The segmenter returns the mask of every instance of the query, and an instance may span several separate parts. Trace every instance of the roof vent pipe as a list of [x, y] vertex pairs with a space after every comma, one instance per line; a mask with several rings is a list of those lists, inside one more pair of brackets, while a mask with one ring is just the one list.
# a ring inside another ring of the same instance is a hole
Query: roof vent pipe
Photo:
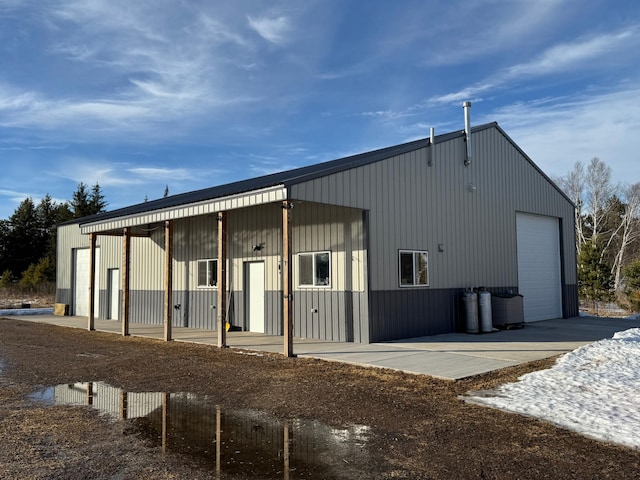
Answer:
[[428, 152], [428, 166], [432, 166], [433, 164], [433, 155], [434, 157], [433, 149], [435, 138], [435, 131], [433, 127], [431, 127], [430, 130], [430, 142]]
[[463, 104], [465, 124], [465, 132], [466, 150], [466, 154], [464, 163], [467, 167], [471, 162], [472, 153], [471, 136], [470, 113], [471, 102], [466, 100]]

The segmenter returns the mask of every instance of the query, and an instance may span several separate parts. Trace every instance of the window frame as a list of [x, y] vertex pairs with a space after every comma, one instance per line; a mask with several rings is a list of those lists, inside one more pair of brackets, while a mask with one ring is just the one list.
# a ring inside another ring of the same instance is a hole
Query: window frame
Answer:
[[[196, 280], [198, 289], [210, 289], [217, 288], [218, 278], [218, 259], [214, 258], [210, 258], [206, 259], [197, 259]], [[207, 267], [206, 274], [207, 281], [210, 277], [209, 274], [210, 272], [209, 267], [210, 263], [214, 265], [213, 273], [214, 284], [200, 284], [200, 265], [205, 262]]]
[[[399, 249], [398, 252], [398, 282], [399, 288], [424, 288], [430, 286], [429, 263], [429, 254], [428, 250]], [[403, 283], [402, 276], [402, 254], [412, 254], [412, 284]], [[420, 254], [425, 254], [426, 258], [426, 283], [416, 283], [416, 257]]]
[[[332, 289], [332, 252], [328, 250], [323, 251], [301, 252], [297, 254], [297, 286], [301, 289], [316, 289], [314, 288], [328, 289]], [[328, 284], [316, 284], [316, 259], [318, 255], [328, 255]], [[302, 284], [301, 265], [301, 258], [309, 256], [313, 259], [311, 265], [312, 270], [313, 284]]]

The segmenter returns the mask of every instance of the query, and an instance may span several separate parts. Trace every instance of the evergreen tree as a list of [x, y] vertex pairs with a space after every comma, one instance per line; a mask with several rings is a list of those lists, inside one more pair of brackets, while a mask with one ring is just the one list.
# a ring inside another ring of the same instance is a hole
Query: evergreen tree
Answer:
[[8, 220], [0, 220], [0, 272], [4, 272], [0, 278], [4, 287], [10, 284], [13, 279], [22, 275], [20, 285], [27, 288], [33, 288], [45, 283], [55, 281], [56, 269], [56, 247], [57, 225], [72, 219], [104, 211], [107, 204], [98, 183], [89, 191], [84, 183], [80, 182], [71, 202], [57, 204], [48, 193], [36, 206], [31, 198], [25, 199]]
[[22, 202], [8, 221], [9, 229], [5, 245], [7, 256], [5, 260], [6, 265], [4, 268], [9, 270], [14, 273], [23, 271], [32, 263], [37, 263], [42, 255], [46, 238], [38, 219], [36, 208], [31, 198], [27, 198]]
[[107, 204], [98, 182], [93, 186], [90, 192], [86, 183], [80, 182], [78, 185], [76, 190], [73, 194], [70, 204], [70, 208], [73, 214], [73, 218], [79, 218], [100, 213], [105, 211]]
[[163, 195], [163, 198], [165, 198], [169, 196], [169, 188], [167, 183], [165, 186], [165, 187]]
[[627, 301], [631, 310], [635, 312], [640, 312], [640, 259], [635, 259], [630, 264], [623, 268], [623, 272], [625, 279], [626, 287], [625, 292]]
[[95, 214], [107, 211], [106, 210], [107, 203], [104, 196], [98, 183], [96, 183], [92, 188], [91, 192], [89, 196], [89, 203], [91, 214]]
[[13, 281], [13, 277], [12, 273], [8, 270], [5, 270], [1, 276], [0, 277], [0, 288], [8, 288], [12, 285]]
[[0, 220], [0, 271], [4, 272], [9, 270], [10, 254], [9, 245], [10, 225], [8, 220]]
[[77, 187], [76, 191], [73, 193], [71, 202], [70, 203], [71, 209], [73, 213], [73, 218], [80, 218], [85, 216], [90, 215], [89, 196], [87, 189], [87, 185], [82, 182], [80, 182]]
[[603, 248], [600, 241], [592, 238], [583, 245], [578, 258], [578, 288], [580, 297], [592, 301], [597, 310], [598, 302], [613, 300], [612, 288], [613, 284], [610, 266], [605, 263], [602, 258], [602, 254]]

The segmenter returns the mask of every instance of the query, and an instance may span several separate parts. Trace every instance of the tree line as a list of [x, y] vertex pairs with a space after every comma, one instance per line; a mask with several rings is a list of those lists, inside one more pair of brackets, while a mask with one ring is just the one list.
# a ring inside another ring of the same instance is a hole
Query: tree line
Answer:
[[612, 169], [597, 157], [586, 164], [577, 161], [572, 170], [562, 177], [554, 179], [575, 205], [575, 219], [579, 298], [588, 302], [597, 310], [599, 303], [615, 301], [622, 307], [635, 311], [640, 310], [640, 183], [628, 184], [617, 184], [612, 181]]
[[54, 201], [48, 193], [36, 204], [31, 197], [23, 200], [10, 217], [0, 222], [0, 286], [5, 288], [17, 285], [27, 290], [44, 289], [54, 284], [56, 276], [56, 256], [57, 224], [105, 211], [107, 203], [98, 182], [92, 188], [81, 182], [73, 193], [70, 201], [59, 203]]

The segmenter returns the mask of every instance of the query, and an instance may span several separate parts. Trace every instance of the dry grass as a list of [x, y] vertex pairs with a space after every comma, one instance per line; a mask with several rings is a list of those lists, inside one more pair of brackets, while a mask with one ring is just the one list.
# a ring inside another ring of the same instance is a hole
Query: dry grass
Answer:
[[55, 288], [45, 287], [36, 291], [31, 291], [17, 287], [0, 288], [0, 309], [6, 309], [23, 308], [24, 305], [29, 305], [29, 308], [42, 308], [53, 307], [55, 300]]

